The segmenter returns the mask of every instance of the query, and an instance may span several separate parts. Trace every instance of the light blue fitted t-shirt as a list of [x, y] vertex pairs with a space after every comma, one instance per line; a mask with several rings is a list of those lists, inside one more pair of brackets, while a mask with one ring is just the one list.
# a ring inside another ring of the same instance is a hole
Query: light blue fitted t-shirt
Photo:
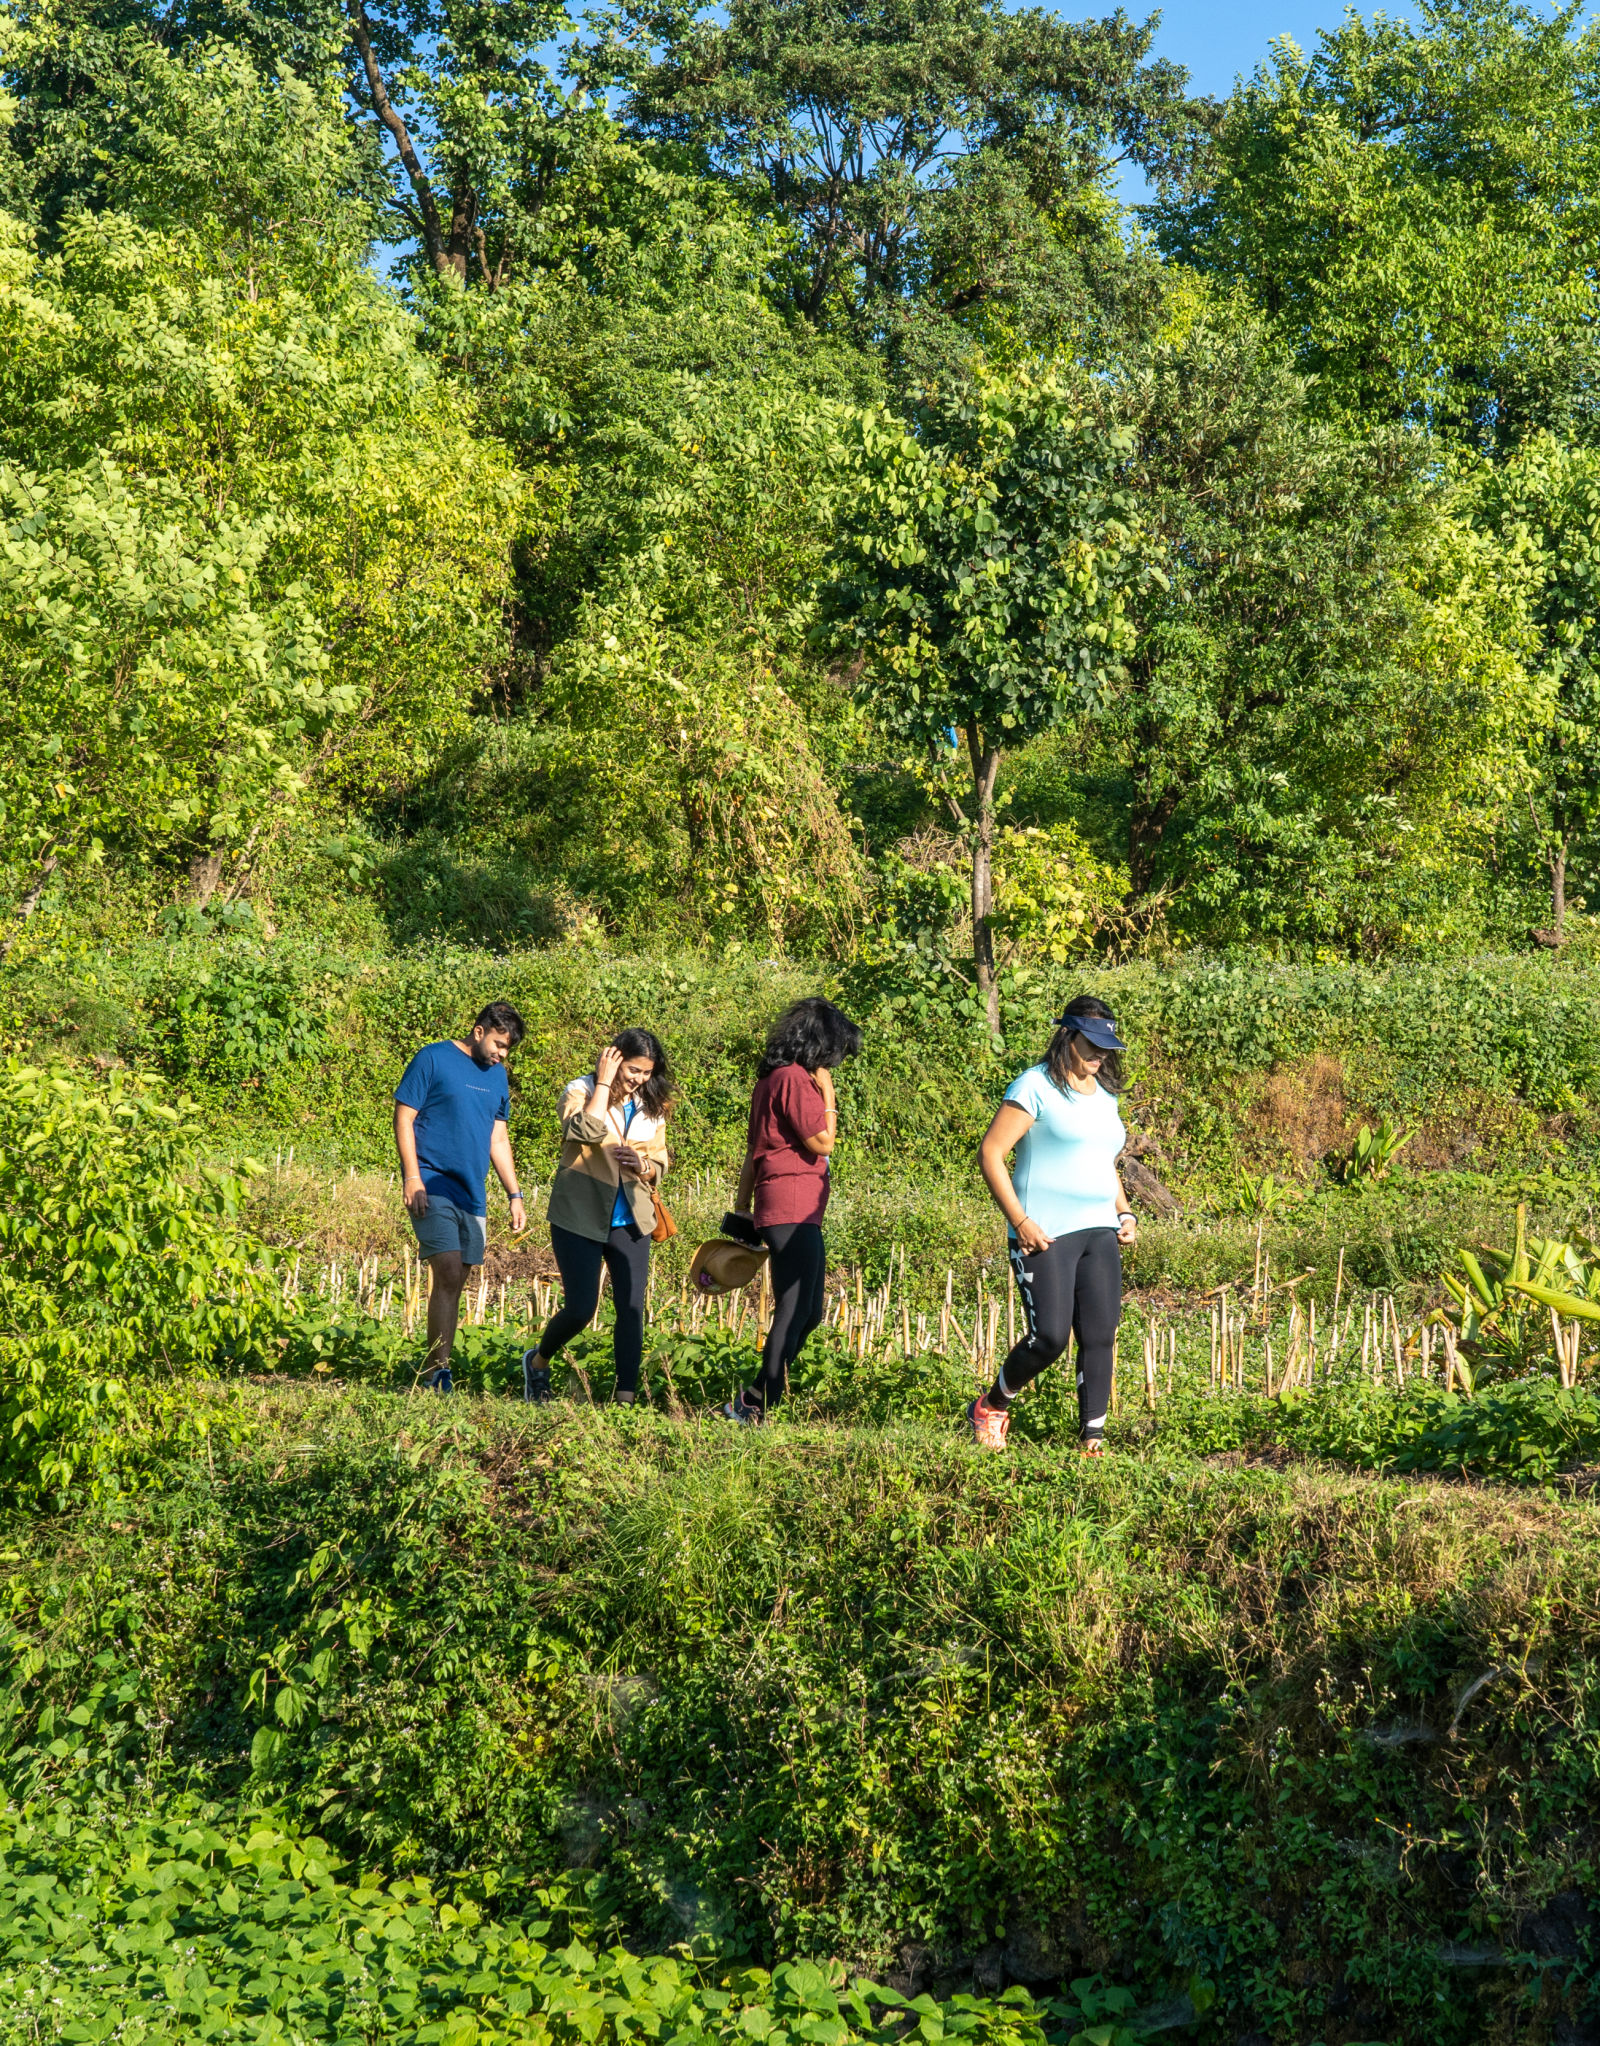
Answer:
[[1091, 1094], [1055, 1086], [1042, 1063], [1026, 1070], [1008, 1087], [1004, 1099], [1020, 1106], [1035, 1119], [1017, 1146], [1013, 1183], [1025, 1215], [1052, 1237], [1092, 1228], [1118, 1226], [1115, 1165], [1127, 1141], [1115, 1096], [1097, 1085]]

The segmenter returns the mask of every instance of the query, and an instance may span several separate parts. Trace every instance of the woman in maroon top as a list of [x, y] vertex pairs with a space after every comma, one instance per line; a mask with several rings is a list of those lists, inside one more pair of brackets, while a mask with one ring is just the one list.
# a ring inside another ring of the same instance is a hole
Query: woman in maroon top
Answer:
[[787, 1375], [804, 1341], [823, 1319], [826, 1257], [821, 1227], [829, 1193], [829, 1158], [836, 1140], [837, 1117], [831, 1069], [861, 1048], [861, 1030], [830, 1002], [809, 997], [790, 1006], [769, 1033], [751, 1104], [747, 1152], [735, 1200], [736, 1211], [753, 1215], [754, 1228], [769, 1248], [775, 1310], [757, 1384], [740, 1392], [721, 1410], [726, 1417], [747, 1424], [759, 1423], [781, 1398]]

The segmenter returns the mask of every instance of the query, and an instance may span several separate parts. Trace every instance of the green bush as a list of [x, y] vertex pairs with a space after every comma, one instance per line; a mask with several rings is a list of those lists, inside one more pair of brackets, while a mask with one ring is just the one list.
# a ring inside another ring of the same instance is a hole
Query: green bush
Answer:
[[327, 1019], [308, 998], [308, 965], [292, 947], [225, 943], [213, 950], [177, 959], [156, 984], [151, 1001], [151, 1037], [164, 1066], [185, 1081], [236, 1084], [317, 1056], [325, 1044]]
[[173, 1380], [268, 1361], [281, 1312], [262, 1248], [237, 1227], [240, 1180], [201, 1161], [203, 1132], [190, 1104], [169, 1102], [154, 1084], [115, 1073], [99, 1082], [10, 1060], [0, 1070], [0, 1485], [13, 1498], [58, 1499], [77, 1486], [113, 1483], [140, 1443], [206, 1426], [204, 1403], [165, 1402], [157, 1424], [128, 1398], [135, 1379]]

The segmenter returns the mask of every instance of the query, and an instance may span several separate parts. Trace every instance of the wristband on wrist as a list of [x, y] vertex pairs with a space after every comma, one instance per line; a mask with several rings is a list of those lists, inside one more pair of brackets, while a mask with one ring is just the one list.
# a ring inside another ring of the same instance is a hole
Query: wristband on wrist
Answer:
[[507, 1195], [508, 1201], [515, 1201], [523, 1199], [522, 1191], [519, 1188], [508, 1191]]
[[1121, 1210], [1117, 1212], [1117, 1218], [1119, 1222], [1123, 1220], [1136, 1220], [1137, 1219], [1133, 1211], [1129, 1210]]

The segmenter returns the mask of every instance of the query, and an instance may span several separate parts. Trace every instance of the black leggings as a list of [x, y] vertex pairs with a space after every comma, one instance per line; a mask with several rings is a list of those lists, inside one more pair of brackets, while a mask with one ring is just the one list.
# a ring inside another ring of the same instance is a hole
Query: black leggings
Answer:
[[816, 1222], [765, 1226], [759, 1233], [771, 1251], [770, 1268], [774, 1297], [774, 1316], [763, 1354], [761, 1371], [750, 1395], [768, 1412], [781, 1400], [789, 1370], [806, 1338], [820, 1325], [824, 1315], [825, 1249], [821, 1227]]
[[612, 1228], [603, 1243], [551, 1224], [551, 1241], [563, 1284], [563, 1304], [547, 1326], [538, 1344], [539, 1354], [548, 1362], [593, 1319], [599, 1302], [602, 1262], [610, 1274], [615, 1311], [614, 1353], [617, 1391], [637, 1392], [642, 1358], [645, 1301], [651, 1241], [635, 1222]]
[[1025, 1255], [1013, 1244], [1010, 1257], [1026, 1315], [1026, 1333], [1006, 1357], [996, 1389], [1007, 1402], [1065, 1352], [1071, 1336], [1077, 1340], [1080, 1433], [1088, 1440], [1103, 1433], [1112, 1380], [1114, 1343], [1121, 1307], [1121, 1264], [1117, 1230], [1102, 1226], [1056, 1237], [1043, 1252]]

